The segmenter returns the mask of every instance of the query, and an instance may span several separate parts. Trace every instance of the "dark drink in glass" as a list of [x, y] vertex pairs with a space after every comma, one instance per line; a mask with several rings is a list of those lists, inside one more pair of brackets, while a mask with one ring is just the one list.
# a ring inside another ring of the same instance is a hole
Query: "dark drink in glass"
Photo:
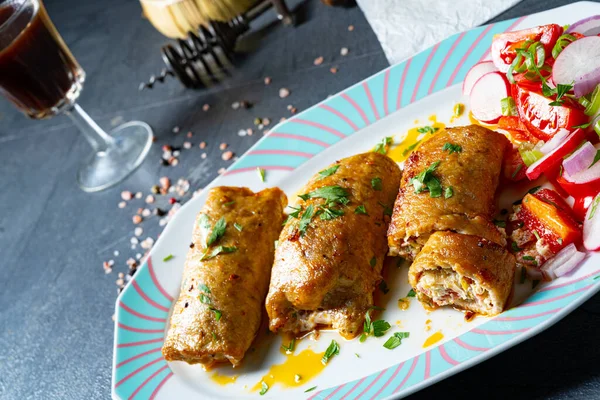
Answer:
[[24, 113], [32, 118], [44, 118], [57, 114], [65, 105], [71, 105], [80, 93], [85, 74], [56, 30], [45, 9], [43, 3], [19, 3], [10, 2], [0, 6], [0, 27], [4, 24], [10, 25], [0, 38], [0, 91]]
[[93, 150], [77, 173], [78, 184], [84, 191], [93, 192], [105, 189], [120, 182], [141, 165], [150, 148], [152, 141], [152, 129], [148, 124], [138, 121], [129, 122], [114, 129], [109, 134], [102, 130], [76, 102], [81, 92], [85, 74], [65, 44], [51, 21], [41, 0], [0, 0], [0, 95], [4, 96], [22, 112], [31, 118], [40, 119], [53, 116], [59, 113], [67, 115], [88, 141]]

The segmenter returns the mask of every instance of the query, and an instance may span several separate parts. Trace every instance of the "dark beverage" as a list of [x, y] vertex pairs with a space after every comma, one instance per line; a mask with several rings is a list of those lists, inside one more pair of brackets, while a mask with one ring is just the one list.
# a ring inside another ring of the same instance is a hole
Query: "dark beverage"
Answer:
[[23, 112], [32, 118], [44, 118], [54, 115], [60, 111], [63, 106], [72, 104], [79, 94], [84, 77], [83, 72], [51, 22], [42, 3], [38, 1], [17, 5], [11, 2], [5, 4], [0, 0], [0, 91]]

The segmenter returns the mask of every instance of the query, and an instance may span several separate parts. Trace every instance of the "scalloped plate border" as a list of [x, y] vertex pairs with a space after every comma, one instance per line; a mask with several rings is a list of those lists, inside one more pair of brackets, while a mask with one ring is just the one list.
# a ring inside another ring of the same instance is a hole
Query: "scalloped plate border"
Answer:
[[[489, 44], [494, 34], [563, 19], [575, 20], [600, 12], [600, 3], [580, 2], [544, 12], [480, 27], [454, 35], [413, 57], [380, 72], [276, 126], [225, 172], [225, 176], [240, 174], [256, 174], [256, 168], [289, 173], [317, 154], [392, 113], [429, 95], [461, 82], [470, 68], [479, 61], [489, 58]], [[520, 305], [457, 337], [401, 363], [350, 382], [311, 393], [309, 399], [336, 399], [349, 398], [374, 399], [403, 397], [479, 363], [547, 329], [600, 290], [600, 280], [596, 279], [600, 271], [598, 266], [595, 271], [559, 284], [546, 285]], [[155, 398], [174, 374], [160, 353], [173, 296], [164, 288], [156, 268], [163, 268], [165, 263], [153, 266], [154, 249], [117, 299], [112, 378], [112, 397], [116, 399]], [[141, 358], [145, 361], [138, 367], [135, 362]], [[218, 184], [223, 178], [219, 177], [210, 186]]]

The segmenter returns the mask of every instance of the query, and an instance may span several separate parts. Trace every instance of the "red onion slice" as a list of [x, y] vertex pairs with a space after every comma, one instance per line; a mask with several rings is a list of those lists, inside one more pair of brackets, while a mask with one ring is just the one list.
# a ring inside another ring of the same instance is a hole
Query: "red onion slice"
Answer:
[[596, 15], [580, 20], [570, 25], [566, 32], [569, 33], [576, 32], [586, 36], [594, 36], [600, 34], [600, 15]]
[[600, 37], [596, 36], [589, 36], [575, 41], [568, 45], [560, 54], [557, 58], [553, 67], [553, 71], [552, 75], [554, 83], [569, 85], [574, 82], [574, 90], [575, 96], [580, 97], [589, 93], [600, 83]]
[[541, 270], [546, 280], [552, 280], [569, 272], [575, 268], [585, 257], [586, 254], [577, 250], [575, 244], [571, 243], [563, 249], [552, 258], [547, 261], [542, 265]]
[[584, 247], [588, 250], [596, 251], [600, 249], [600, 194], [598, 194], [592, 202], [586, 214], [583, 227], [583, 235]]
[[596, 150], [594, 146], [589, 142], [585, 142], [584, 144], [563, 162], [564, 171], [571, 176], [576, 174], [587, 169], [591, 166], [596, 154]]
[[600, 179], [600, 161], [591, 167], [580, 171], [580, 172], [571, 175], [566, 170], [563, 176], [568, 182], [578, 184], [583, 184], [595, 181], [595, 180]]

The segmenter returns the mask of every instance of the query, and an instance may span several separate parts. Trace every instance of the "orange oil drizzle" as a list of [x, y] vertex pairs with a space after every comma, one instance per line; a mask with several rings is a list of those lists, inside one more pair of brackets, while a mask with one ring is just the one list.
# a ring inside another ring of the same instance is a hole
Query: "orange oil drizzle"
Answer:
[[[407, 159], [411, 152], [419, 148], [423, 143], [431, 138], [436, 134], [443, 130], [447, 126], [443, 123], [438, 121], [436, 115], [431, 115], [428, 119], [429, 123], [428, 126], [439, 129], [434, 133], [424, 133], [418, 131], [424, 126], [417, 126], [408, 130], [407, 134], [399, 144], [388, 151], [387, 155], [395, 161], [398, 162], [402, 162]], [[416, 124], [419, 121], [415, 121]]]
[[289, 388], [302, 386], [321, 373], [325, 367], [321, 360], [324, 353], [317, 353], [310, 349], [307, 349], [297, 354], [289, 354], [283, 363], [271, 366], [269, 370], [255, 386], [250, 390], [255, 391], [260, 391], [263, 381], [271, 388], [275, 385], [279, 385]]
[[444, 338], [444, 335], [439, 331], [427, 338], [423, 345], [423, 348], [425, 348], [433, 345], [438, 342]]

